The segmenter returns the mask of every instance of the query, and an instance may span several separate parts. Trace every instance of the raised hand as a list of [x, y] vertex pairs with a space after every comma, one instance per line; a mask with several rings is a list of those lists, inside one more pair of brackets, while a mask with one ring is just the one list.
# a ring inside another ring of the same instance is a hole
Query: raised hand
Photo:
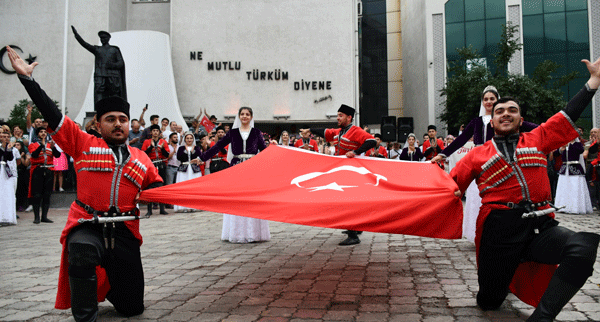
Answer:
[[33, 70], [38, 64], [38, 62], [34, 62], [30, 65], [23, 61], [19, 55], [9, 46], [7, 46], [7, 51], [11, 64], [13, 68], [18, 74], [27, 76], [31, 77]]
[[600, 85], [600, 58], [593, 63], [592, 63], [588, 60], [581, 60], [586, 66], [590, 74], [590, 80], [588, 81], [588, 85], [589, 85], [591, 89], [597, 89]]

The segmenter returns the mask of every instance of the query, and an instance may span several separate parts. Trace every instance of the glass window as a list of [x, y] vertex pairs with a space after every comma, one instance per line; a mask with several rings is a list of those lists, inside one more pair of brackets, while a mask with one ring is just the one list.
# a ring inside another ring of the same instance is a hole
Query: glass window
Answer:
[[466, 42], [467, 46], [472, 45], [475, 50], [482, 56], [486, 54], [485, 50], [486, 40], [486, 32], [485, 20], [475, 21], [465, 23], [466, 37]]
[[590, 53], [588, 49], [583, 51], [569, 52], [568, 55], [568, 72], [577, 71], [578, 73], [578, 77], [584, 77], [587, 81], [589, 73], [585, 64], [580, 61], [583, 59], [589, 59]]
[[567, 74], [567, 59], [565, 51], [560, 53], [556, 53], [548, 54], [546, 55], [546, 59], [550, 60], [560, 65], [559, 69], [556, 71], [554, 75], [558, 76], [556, 77], [561, 77]]
[[377, 14], [379, 15], [374, 15], [364, 16], [363, 19], [363, 24], [375, 28], [379, 28], [386, 27], [386, 14]]
[[464, 4], [463, 0], [449, 0], [445, 5], [445, 15], [446, 23], [464, 22], [465, 19]]
[[523, 19], [523, 49], [526, 54], [540, 54], [544, 52], [544, 30], [543, 15], [532, 15], [530, 16], [524, 16]]
[[567, 12], [566, 15], [567, 37], [568, 43], [568, 51], [583, 50], [589, 50], [588, 18], [587, 11], [575, 11], [573, 12]]
[[386, 12], [386, 5], [385, 1], [372, 1], [374, 2], [365, 3], [363, 6], [363, 16], [365, 16], [377, 14], [385, 14]]
[[560, 12], [564, 12], [565, 10], [565, 0], [547, 0], [545, 1], [544, 2], [544, 13]]
[[523, 15], [530, 15], [539, 14], [543, 13], [543, 4], [542, 0], [523, 0], [522, 3], [522, 7]]
[[560, 13], [544, 14], [544, 21], [545, 43], [545, 52], [550, 53], [554, 53], [564, 51], [566, 50], [566, 29], [565, 12]]
[[566, 9], [567, 11], [578, 10], [586, 10], [587, 8], [587, 0], [570, 0], [566, 2]]
[[456, 49], [459, 49], [465, 47], [465, 23], [454, 23], [452, 24], [446, 24], [446, 49], [448, 54], [456, 54]]
[[543, 54], [532, 54], [530, 55], [524, 55], [524, 71], [526, 75], [533, 75], [533, 73], [538, 64], [546, 60]]
[[465, 7], [464, 5], [465, 13], [465, 20], [468, 21], [478, 20], [482, 20], [485, 18], [484, 13], [485, 10], [484, 5], [484, 0], [465, 0]]
[[485, 11], [486, 19], [501, 18], [506, 16], [506, 10], [505, 3], [504, 1], [490, 0], [486, 0], [485, 3]]
[[[488, 46], [496, 47], [501, 40], [502, 30], [502, 26], [506, 24], [506, 18], [500, 19], [493, 19], [487, 20], [486, 30], [487, 30], [486, 34], [486, 38]], [[495, 53], [496, 50], [488, 52], [489, 53]]]

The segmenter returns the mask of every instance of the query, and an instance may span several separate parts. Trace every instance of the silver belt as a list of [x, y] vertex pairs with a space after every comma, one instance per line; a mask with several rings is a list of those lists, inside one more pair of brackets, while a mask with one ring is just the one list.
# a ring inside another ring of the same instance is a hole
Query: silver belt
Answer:
[[257, 154], [241, 154], [240, 155], [236, 155], [232, 156], [235, 158], [242, 159], [249, 159]]
[[53, 165], [37, 165], [37, 167], [46, 168], [50, 168], [55, 166]]
[[569, 164], [579, 164], [579, 161], [565, 161], [567, 162], [563, 162], [568, 165]]

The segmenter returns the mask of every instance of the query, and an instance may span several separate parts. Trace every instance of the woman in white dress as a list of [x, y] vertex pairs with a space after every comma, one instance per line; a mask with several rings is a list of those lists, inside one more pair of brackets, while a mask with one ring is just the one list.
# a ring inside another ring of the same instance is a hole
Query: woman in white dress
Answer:
[[0, 225], [17, 225], [16, 204], [17, 172], [17, 162], [20, 158], [20, 154], [16, 148], [14, 148], [14, 143], [10, 142], [10, 133], [4, 132], [0, 134], [0, 216]]
[[[184, 144], [179, 147], [177, 151], [177, 158], [181, 163], [177, 170], [176, 181], [177, 183], [188, 180], [197, 178], [202, 176], [202, 172], [200, 166], [203, 163], [200, 159], [202, 152], [201, 148], [195, 145], [195, 138], [192, 132], [186, 132], [184, 135]], [[195, 209], [178, 206], [174, 206], [174, 212], [188, 212], [195, 211]]]
[[578, 138], [574, 141], [554, 152], [554, 156], [561, 156], [563, 162], [559, 171], [559, 177], [556, 191], [555, 206], [566, 208], [559, 210], [562, 212], [576, 214], [585, 214], [593, 212], [591, 201], [587, 185], [582, 154], [585, 151], [583, 145]]
[[[251, 108], [247, 107], [241, 107], [230, 131], [212, 147], [205, 152], [201, 157], [202, 160], [208, 160], [222, 149], [229, 144], [227, 159], [232, 166], [245, 161], [266, 148], [265, 140], [260, 130], [254, 128], [253, 113]], [[264, 220], [246, 217], [224, 214], [223, 217], [223, 227], [221, 239], [227, 241], [234, 243], [244, 243], [265, 241], [269, 241], [271, 237], [269, 232], [268, 221]]]

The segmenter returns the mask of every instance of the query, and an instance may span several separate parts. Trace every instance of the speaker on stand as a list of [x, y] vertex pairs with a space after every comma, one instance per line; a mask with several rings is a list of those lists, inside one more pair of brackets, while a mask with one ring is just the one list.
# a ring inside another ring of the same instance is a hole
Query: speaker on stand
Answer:
[[398, 140], [402, 145], [406, 141], [409, 134], [414, 132], [413, 118], [411, 117], [399, 117], [398, 120]]
[[392, 116], [383, 116], [381, 122], [381, 140], [385, 142], [394, 142], [396, 139], [396, 117]]

